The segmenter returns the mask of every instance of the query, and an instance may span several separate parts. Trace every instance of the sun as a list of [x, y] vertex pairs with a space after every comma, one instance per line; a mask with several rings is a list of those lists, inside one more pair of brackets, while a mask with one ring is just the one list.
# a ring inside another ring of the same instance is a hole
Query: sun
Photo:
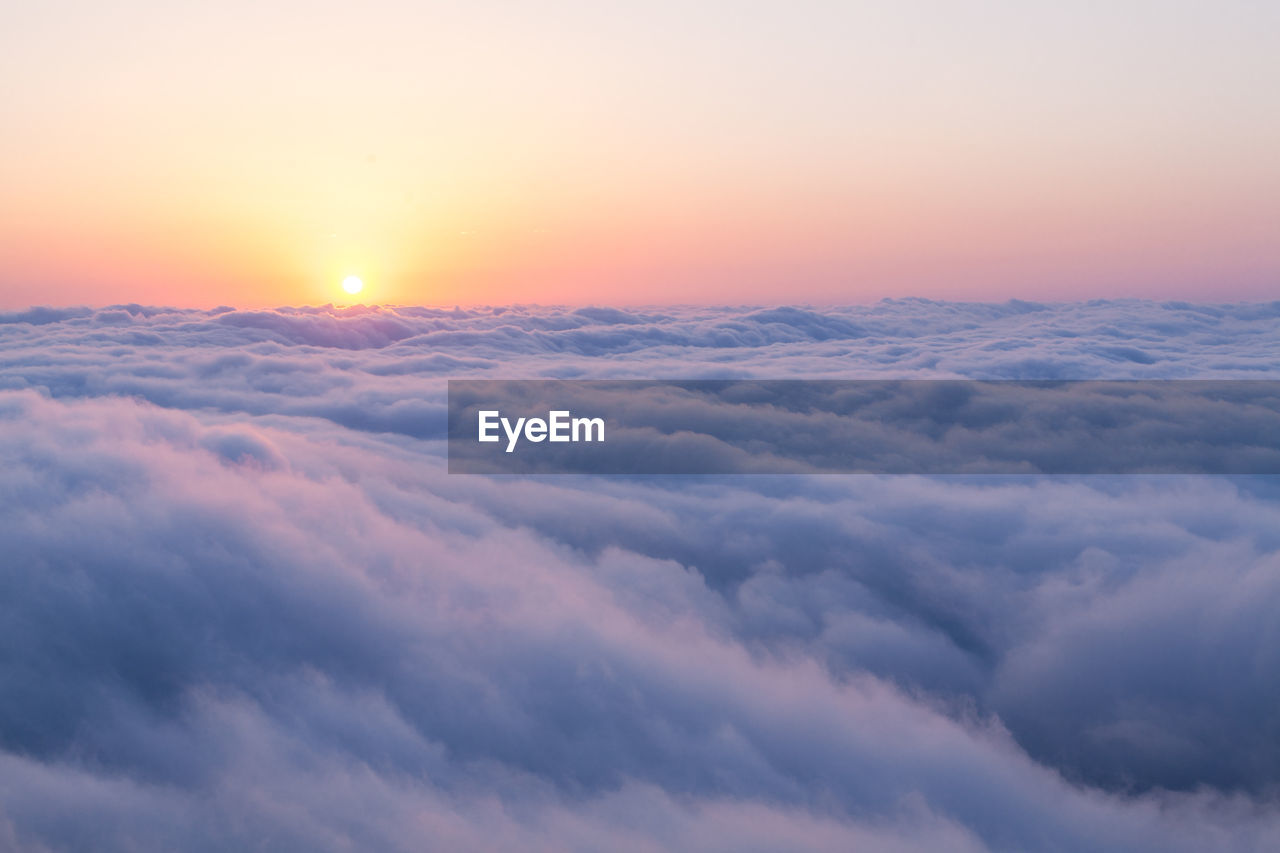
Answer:
[[342, 281], [342, 286], [345, 291], [350, 294], [357, 294], [361, 292], [364, 286], [362, 280], [356, 276], [348, 276]]

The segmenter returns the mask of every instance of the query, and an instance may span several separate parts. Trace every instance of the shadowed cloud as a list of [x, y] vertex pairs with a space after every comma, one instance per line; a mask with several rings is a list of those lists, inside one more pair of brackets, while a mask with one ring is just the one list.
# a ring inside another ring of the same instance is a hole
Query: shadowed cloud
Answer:
[[[269, 842], [273, 849], [790, 850], [1266, 850], [1280, 832], [1276, 607], [1280, 605], [1280, 496], [1270, 478], [1150, 477], [1043, 478], [791, 477], [668, 479], [449, 477], [443, 459], [445, 376], [1008, 376], [1277, 378], [1278, 306], [948, 304], [907, 301], [836, 310], [301, 309], [248, 314], [150, 309], [7, 315], [0, 335], [0, 543], [0, 845], [19, 849], [220, 850]], [[1138, 348], [1151, 358], [1117, 357], [1106, 348]]]

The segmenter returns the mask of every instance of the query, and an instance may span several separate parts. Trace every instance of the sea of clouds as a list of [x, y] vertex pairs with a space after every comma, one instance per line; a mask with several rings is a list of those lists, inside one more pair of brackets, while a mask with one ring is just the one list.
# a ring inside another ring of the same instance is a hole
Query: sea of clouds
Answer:
[[475, 309], [37, 309], [0, 315], [0, 850], [477, 850], [1266, 851], [1280, 846], [1280, 479], [1160, 476], [979, 478], [896, 476], [625, 478], [451, 476], [445, 473], [445, 378], [1280, 378], [1280, 303], [1229, 306], [1142, 302], [958, 304], [899, 299], [856, 308]]

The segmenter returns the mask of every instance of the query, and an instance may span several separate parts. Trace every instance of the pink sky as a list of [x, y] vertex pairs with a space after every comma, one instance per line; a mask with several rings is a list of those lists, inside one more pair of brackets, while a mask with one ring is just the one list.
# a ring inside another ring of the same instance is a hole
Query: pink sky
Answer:
[[901, 295], [973, 299], [1064, 299], [1118, 295], [1212, 300], [1267, 299], [1280, 295], [1280, 126], [1277, 4], [1234, 2], [1125, 3], [1074, 9], [1051, 2], [796, 3], [763, 9], [730, 2], [619, 4], [244, 3], [207, 6], [128, 0], [114, 6], [54, 2], [9, 10], [0, 33], [0, 188], [0, 307], [129, 302], [242, 307], [344, 301], [343, 276], [362, 276], [366, 301], [401, 303], [856, 302]]

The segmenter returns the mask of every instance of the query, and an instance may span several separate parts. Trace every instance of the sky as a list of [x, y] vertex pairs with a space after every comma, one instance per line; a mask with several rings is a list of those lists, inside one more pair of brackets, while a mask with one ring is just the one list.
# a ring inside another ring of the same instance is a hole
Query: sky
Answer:
[[[925, 2], [538, 2], [120, 2], [19, 2], [0, 10], [0, 308], [137, 303], [209, 308], [341, 303], [460, 304], [860, 303], [886, 297], [1073, 299], [1100, 296], [1233, 300], [1271, 299], [1280, 281], [1280, 109], [1280, 6], [1267, 2]], [[358, 298], [344, 295], [339, 282], [353, 274], [366, 283]]]

